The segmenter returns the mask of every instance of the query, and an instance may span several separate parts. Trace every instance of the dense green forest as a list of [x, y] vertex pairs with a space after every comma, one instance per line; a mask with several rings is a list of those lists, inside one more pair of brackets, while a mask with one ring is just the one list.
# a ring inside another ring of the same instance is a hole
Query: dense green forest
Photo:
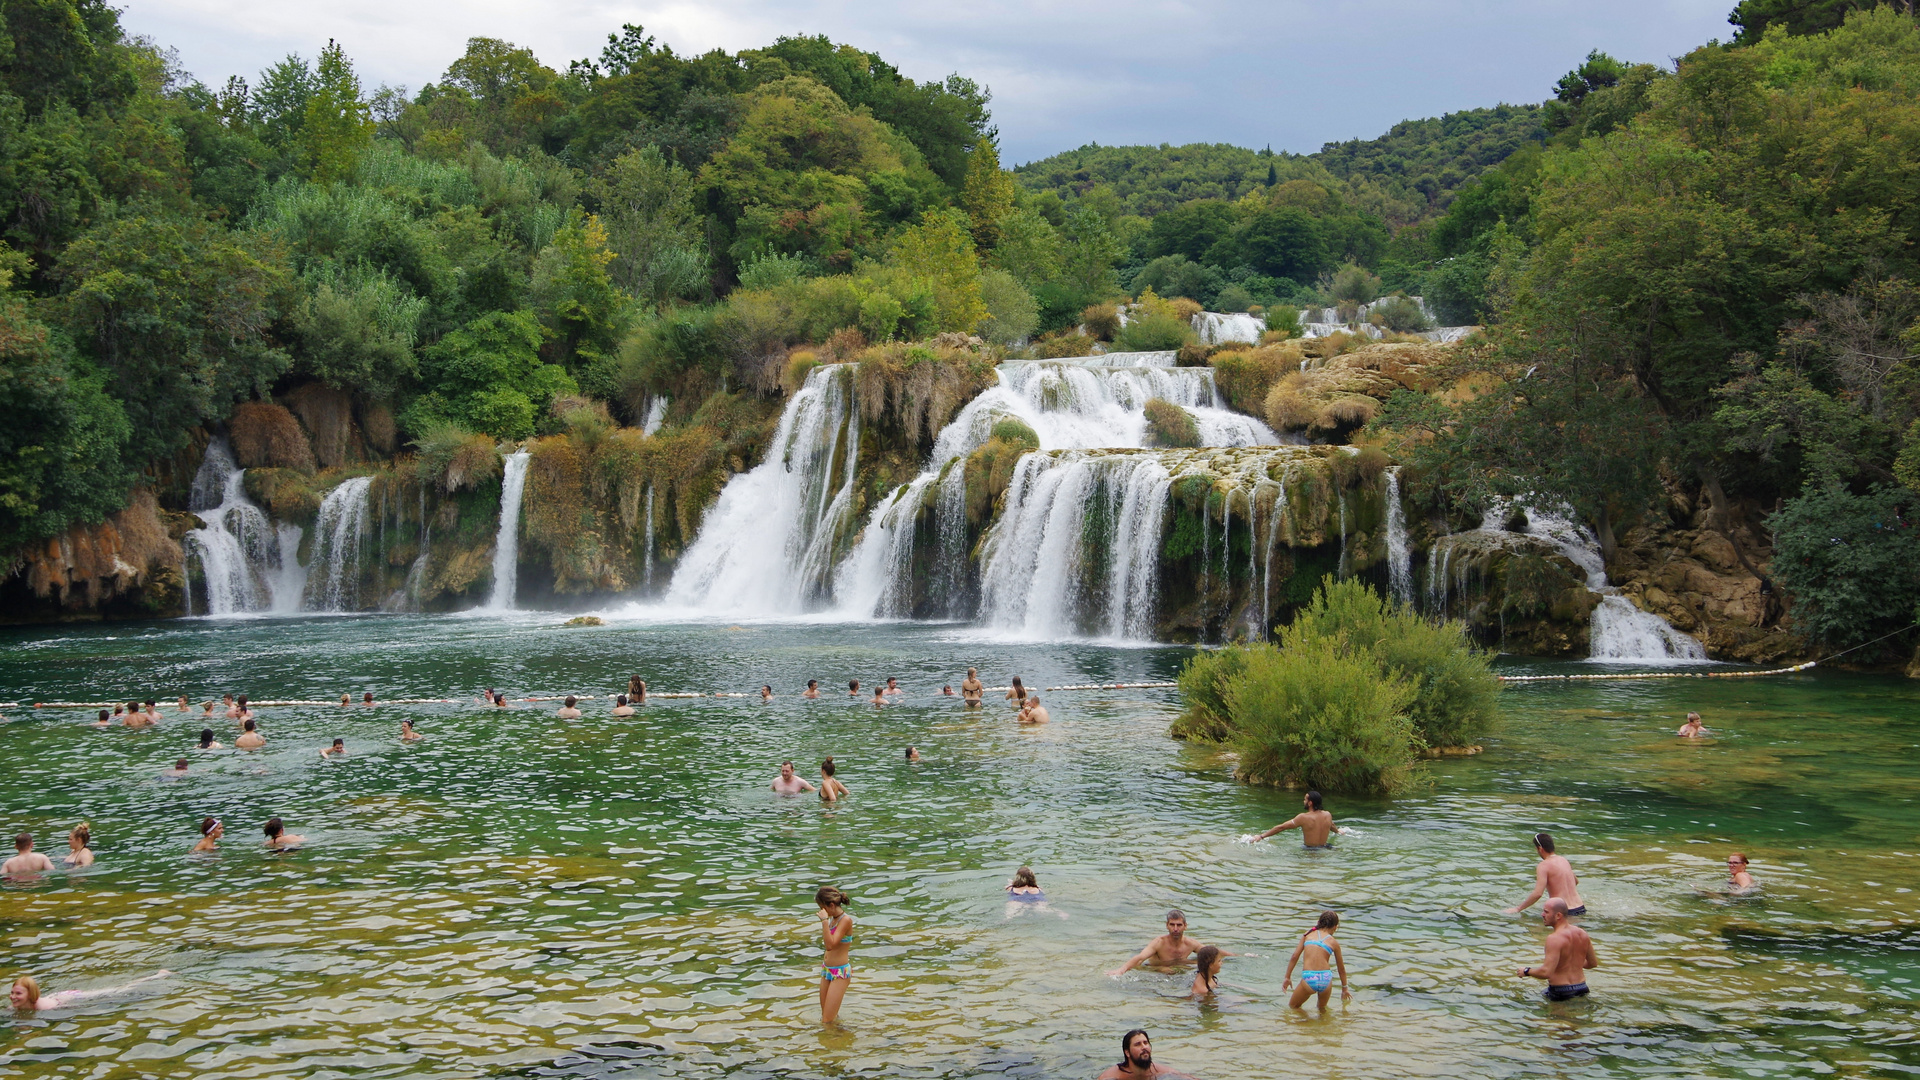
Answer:
[[1109, 303], [1143, 297], [1121, 345], [1190, 344], [1186, 310], [1261, 308], [1283, 336], [1297, 306], [1417, 292], [1449, 323], [1484, 322], [1488, 332], [1450, 355], [1442, 392], [1399, 391], [1362, 433], [1414, 465], [1438, 512], [1512, 495], [1565, 500], [1610, 538], [1702, 492], [1715, 528], [1763, 538], [1800, 630], [1836, 648], [1900, 629], [1920, 602], [1920, 296], [1913, 248], [1920, 229], [1920, 27], [1904, 5], [1746, 0], [1731, 15], [1738, 36], [1660, 66], [1589, 53], [1534, 106], [1503, 106], [1421, 121], [1305, 156], [1214, 146], [1081, 149], [1011, 171], [1001, 168], [985, 90], [960, 75], [918, 84], [872, 54], [822, 38], [785, 38], [763, 49], [684, 56], [631, 26], [598, 55], [557, 70], [510, 43], [480, 37], [418, 92], [364, 86], [341, 45], [213, 86], [188, 76], [162, 47], [128, 36], [99, 0], [0, 0], [0, 400], [15, 419], [0, 436], [0, 551], [17, 552], [118, 510], [138, 486], [177, 490], [205, 434], [250, 402], [288, 402], [313, 387], [348, 396], [368, 443], [381, 453], [450, 454], [472, 436], [503, 441], [666, 415], [645, 452], [689, 480], [683, 515], [758, 454], [782, 399], [816, 362], [865, 356], [909, 412], [960, 392], [982, 357], [1024, 347], [1055, 356], [1117, 331]]

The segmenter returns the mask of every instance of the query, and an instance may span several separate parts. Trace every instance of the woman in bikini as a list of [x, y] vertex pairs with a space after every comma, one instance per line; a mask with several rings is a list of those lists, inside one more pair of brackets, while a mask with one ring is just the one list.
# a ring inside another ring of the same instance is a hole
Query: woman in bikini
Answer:
[[1211, 995], [1217, 987], [1219, 973], [1222, 962], [1222, 952], [1215, 946], [1208, 945], [1201, 948], [1196, 954], [1196, 975], [1190, 992], [1197, 998], [1203, 998]]
[[83, 867], [92, 865], [95, 860], [94, 854], [89, 845], [91, 837], [90, 826], [85, 822], [81, 822], [69, 833], [70, 854], [62, 859], [70, 867]]
[[819, 790], [822, 801], [832, 803], [849, 794], [848, 790], [835, 777], [835, 765], [833, 757], [829, 756], [821, 762], [821, 779]]
[[1025, 709], [1027, 694], [1021, 677], [1015, 676], [1011, 681], [1011, 686], [1006, 695], [1006, 699], [1011, 702], [1016, 708]]
[[832, 1024], [836, 1022], [838, 1012], [850, 980], [850, 951], [853, 917], [843, 910], [849, 900], [844, 893], [832, 886], [823, 886], [816, 892], [817, 913], [822, 925], [824, 948], [819, 995], [822, 1024]]
[[[1334, 968], [1338, 970], [1343, 1001], [1351, 999], [1341, 946], [1333, 936], [1339, 922], [1338, 914], [1329, 910], [1321, 913], [1314, 929], [1304, 934], [1290, 957], [1282, 990], [1292, 987], [1292, 974], [1296, 964], [1302, 964], [1302, 983], [1293, 991], [1289, 1007], [1298, 1010], [1311, 995], [1318, 994], [1318, 1007], [1324, 1011], [1329, 1001]], [[1310, 947], [1319, 949], [1321, 954], [1318, 958], [1324, 966], [1316, 968], [1311, 965], [1312, 957], [1303, 958]]]

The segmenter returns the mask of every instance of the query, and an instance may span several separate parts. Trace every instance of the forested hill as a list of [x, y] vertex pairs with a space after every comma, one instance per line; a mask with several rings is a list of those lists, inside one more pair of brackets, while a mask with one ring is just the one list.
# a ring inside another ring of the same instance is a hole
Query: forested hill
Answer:
[[1527, 144], [1543, 141], [1548, 134], [1545, 112], [1540, 105], [1502, 105], [1401, 122], [1379, 138], [1326, 144], [1317, 154], [1301, 155], [1214, 144], [1107, 147], [1091, 144], [1014, 168], [1021, 185], [1034, 192], [1052, 191], [1064, 198], [1084, 194], [1098, 185], [1110, 186], [1125, 212], [1149, 217], [1195, 199], [1237, 199], [1250, 192], [1294, 180], [1308, 180], [1342, 191], [1354, 204], [1397, 227], [1442, 213], [1457, 189]]

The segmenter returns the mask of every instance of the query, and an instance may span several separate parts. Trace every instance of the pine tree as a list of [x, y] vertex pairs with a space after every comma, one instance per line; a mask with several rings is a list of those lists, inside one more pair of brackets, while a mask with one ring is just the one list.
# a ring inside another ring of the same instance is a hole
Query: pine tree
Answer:
[[305, 161], [314, 182], [324, 184], [352, 175], [362, 151], [371, 144], [375, 128], [369, 105], [362, 99], [360, 82], [342, 48], [331, 38], [320, 54], [306, 105], [302, 136]]
[[1011, 175], [1001, 169], [997, 149], [990, 139], [982, 138], [975, 145], [969, 157], [961, 195], [961, 203], [968, 215], [975, 244], [982, 251], [991, 249], [998, 244], [1001, 235], [1002, 223], [1012, 212], [1015, 198], [1015, 188]]

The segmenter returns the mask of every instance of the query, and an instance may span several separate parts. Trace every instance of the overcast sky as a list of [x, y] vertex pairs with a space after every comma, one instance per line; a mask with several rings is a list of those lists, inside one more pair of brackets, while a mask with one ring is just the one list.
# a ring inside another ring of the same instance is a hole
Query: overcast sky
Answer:
[[978, 0], [972, 3], [878, 3], [859, 0], [627, 0], [547, 0], [541, 4], [495, 0], [279, 0], [127, 0], [124, 25], [178, 51], [186, 68], [211, 86], [236, 73], [249, 77], [290, 51], [312, 58], [329, 37], [340, 40], [369, 89], [383, 82], [413, 89], [438, 77], [473, 35], [501, 38], [529, 48], [556, 70], [575, 58], [597, 56], [607, 34], [632, 21], [682, 53], [755, 48], [783, 35], [822, 34], [878, 54], [920, 82], [960, 72], [990, 88], [1005, 163], [1021, 163], [1085, 144], [1223, 142], [1311, 153], [1327, 141], [1378, 136], [1397, 121], [1492, 104], [1543, 101], [1555, 80], [1595, 47], [1626, 60], [1664, 63], [1711, 38], [1732, 36], [1724, 18], [1735, 0], [1259, 0]]

